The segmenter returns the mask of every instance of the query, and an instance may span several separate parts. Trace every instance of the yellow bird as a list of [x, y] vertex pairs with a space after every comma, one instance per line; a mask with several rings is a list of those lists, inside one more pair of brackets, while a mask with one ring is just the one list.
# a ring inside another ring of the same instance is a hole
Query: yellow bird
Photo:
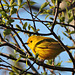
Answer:
[[[47, 59], [48, 60], [53, 59], [59, 54], [64, 51], [64, 50], [58, 42], [52, 38], [40, 36], [38, 36], [32, 35], [34, 36], [30, 36], [27, 42], [27, 43], [30, 48], [31, 50], [32, 48], [32, 52], [36, 55], [36, 53], [40, 54], [38, 56], [39, 58], [44, 60]], [[74, 48], [75, 50], [75, 47], [67, 46], [69, 49], [69, 50]]]

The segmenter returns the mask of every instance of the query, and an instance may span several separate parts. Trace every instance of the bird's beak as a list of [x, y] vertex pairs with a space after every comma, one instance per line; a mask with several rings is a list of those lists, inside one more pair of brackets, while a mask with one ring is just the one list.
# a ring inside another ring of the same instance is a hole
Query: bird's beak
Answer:
[[27, 45], [29, 44], [27, 43], [23, 43]]

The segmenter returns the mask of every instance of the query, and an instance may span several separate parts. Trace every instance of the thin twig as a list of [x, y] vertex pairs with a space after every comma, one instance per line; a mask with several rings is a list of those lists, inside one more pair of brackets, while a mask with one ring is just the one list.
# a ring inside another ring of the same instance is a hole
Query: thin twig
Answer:
[[[48, 26], [43, 23], [37, 16], [35, 16], [32, 14], [34, 17], [39, 20], [39, 22], [46, 26], [48, 30], [50, 30]], [[31, 13], [24, 8], [22, 8], [26, 11], [30, 14], [31, 14]]]
[[68, 33], [70, 39], [70, 41], [71, 39], [74, 44], [75, 42], [69, 33], [69, 32], [66, 26], [65, 28]]
[[0, 69], [7, 70], [13, 72], [13, 71], [7, 68], [0, 67]]
[[[53, 69], [54, 70], [65, 71], [75, 72], [74, 69], [75, 68], [69, 68], [63, 67], [51, 66], [43, 63], [39, 61], [34, 63], [36, 63], [36, 64], [40, 66], [44, 66], [46, 68]], [[8, 58], [9, 59], [11, 59], [16, 60], [16, 59], [9, 56], [5, 54], [1, 53], [0, 54], [0, 55]], [[25, 60], [19, 60], [19, 62], [21, 62], [25, 63], [27, 61]], [[29, 61], [27, 60], [28, 65], [29, 65]]]
[[55, 70], [64, 71], [74, 72], [75, 74], [75, 72], [74, 68], [70, 68], [62, 67], [52, 66], [42, 63], [39, 61], [35, 63], [39, 65], [39, 66], [43, 66], [43, 67]]
[[[53, 23], [52, 21], [47, 21], [39, 20], [41, 21], [33, 19], [28, 19], [20, 18], [22, 20], [29, 21], [33, 21], [33, 20], [37, 22], [41, 22], [40, 21], [42, 22]], [[65, 26], [69, 26], [75, 28], [75, 26], [71, 25], [72, 24], [68, 24], [56, 22], [56, 24], [59, 24]], [[19, 20], [19, 18], [12, 17], [10, 18], [13, 19]], [[0, 18], [1, 18], [1, 17], [0, 16]]]
[[[19, 19], [21, 24], [23, 25], [23, 22], [22, 22], [18, 13], [19, 9], [16, 13], [18, 18]], [[26, 31], [26, 28], [25, 29]]]
[[[0, 66], [7, 67], [8, 68], [12, 68], [12, 66], [9, 66], [2, 64], [0, 64]], [[28, 73], [34, 75], [36, 75], [36, 73], [29, 72], [25, 72], [23, 73]], [[22, 70], [14, 66], [13, 67], [19, 70], [19, 71], [23, 71]], [[2, 60], [5, 62], [7, 61]]]
[[[27, 52], [31, 57], [32, 55], [30, 51], [29, 51], [23, 42], [21, 38], [15, 30], [12, 30], [16, 35], [20, 41], [24, 48], [24, 50], [25, 48]], [[2, 8], [5, 13], [6, 13], [6, 12], [2, 4], [1, 2], [1, 4]], [[9, 23], [12, 28], [13, 28], [13, 25], [10, 23]], [[9, 20], [9, 17], [6, 18]]]
[[15, 37], [14, 37], [12, 32], [11, 31], [11, 36], [15, 42], [18, 47], [20, 48], [20, 46]]
[[[1, 46], [7, 46], [11, 47], [16, 50], [18, 50], [16, 51], [23, 55], [27, 55], [25, 53], [20, 50], [20, 48], [16, 47], [13, 45], [7, 42], [2, 38], [1, 33], [0, 35], [1, 39], [5, 42], [7, 43], [1, 44], [0, 45]], [[36, 73], [39, 74], [36, 69], [32, 66], [32, 70]], [[29, 67], [31, 65], [30, 61], [29, 63]]]
[[[4, 53], [0, 53], [0, 56], [2, 56], [12, 60], [15, 60], [16, 62], [17, 59], [9, 55]], [[25, 58], [18, 61], [19, 62], [26, 63], [26, 61], [28, 65], [31, 66], [31, 64], [29, 60], [25, 60]], [[36, 73], [39, 74], [36, 69], [32, 66], [31, 68], [35, 74]]]
[[[50, 2], [49, 5], [50, 6], [51, 6]], [[48, 2], [48, 0], [45, 1]]]
[[56, 8], [55, 15], [52, 26], [51, 30], [53, 33], [53, 31], [56, 21], [58, 14], [59, 10], [58, 12], [59, 8], [59, 1], [57, 1], [57, 7]]
[[[31, 64], [29, 68], [25, 70], [26, 72], [32, 67], [35, 62], [34, 60], [33, 64]], [[25, 72], [21, 72], [20, 75], [21, 75]], [[37, 75], [38, 75], [38, 74], [37, 73]]]
[[[32, 19], [35, 19], [34, 18], [32, 12], [32, 11], [29, 1], [27, 0], [27, 3], [30, 10]], [[35, 21], [33, 20], [33, 22], [35, 30], [36, 30]]]
[[36, 33], [32, 32], [19, 29], [15, 28], [12, 28], [2, 24], [0, 24], [0, 26], [2, 26], [8, 29], [11, 29], [12, 31], [16, 30], [26, 33], [32, 34], [45, 36], [50, 35], [52, 35], [52, 33], [42, 34], [44, 33]]
[[68, 54], [70, 57], [74, 65], [75, 65], [75, 61], [72, 55], [69, 51], [69, 50], [62, 42], [53, 31], [53, 35], [58, 41], [58, 42]]

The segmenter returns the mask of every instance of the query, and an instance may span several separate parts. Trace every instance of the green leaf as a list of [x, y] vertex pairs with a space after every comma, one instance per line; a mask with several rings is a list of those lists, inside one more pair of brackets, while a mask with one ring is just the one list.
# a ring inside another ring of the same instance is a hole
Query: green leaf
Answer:
[[24, 51], [25, 50], [20, 48], [20, 49], [23, 53]]
[[16, 13], [17, 11], [17, 9], [13, 7], [11, 7], [10, 14], [11, 15]]
[[59, 62], [54, 66], [61, 66], [62, 61], [60, 62]]
[[68, 10], [66, 6], [66, 12], [68, 15]]
[[60, 35], [58, 35], [58, 38], [61, 39]]
[[25, 55], [19, 55], [23, 58], [29, 58]]
[[19, 74], [19, 71], [13, 66], [12, 65], [12, 69], [15, 73]]
[[17, 3], [15, 2], [11, 5], [12, 7], [17, 6]]
[[67, 38], [68, 36], [66, 33], [62, 32]]
[[54, 18], [53, 17], [49, 17], [49, 19], [54, 20]]
[[34, 27], [30, 25], [30, 27], [35, 33], [35, 28]]
[[36, 15], [38, 13], [36, 12], [32, 12]]
[[51, 9], [52, 9], [55, 7], [53, 6], [48, 7]]
[[44, 8], [50, 3], [48, 2], [46, 2], [42, 4], [39, 10], [40, 13], [43, 9]]
[[23, 0], [17, 0], [18, 2], [19, 7], [20, 6]]
[[10, 18], [7, 22], [6, 24], [8, 24], [14, 22], [14, 20]]
[[16, 61], [16, 64], [21, 58], [20, 56]]
[[9, 75], [17, 75], [13, 72], [9, 72]]
[[72, 61], [73, 60], [69, 59], [70, 60], [65, 62], [72, 63]]
[[45, 11], [48, 13], [52, 12], [48, 9]]
[[68, 34], [75, 34], [75, 31], [72, 31]]
[[23, 28], [24, 30], [27, 26], [27, 22], [25, 22], [24, 26], [23, 24]]
[[9, 42], [14, 45], [17, 43]]
[[65, 18], [66, 17], [61, 17], [60, 20], [60, 22], [64, 22]]
[[51, 16], [49, 14], [45, 17], [45, 21], [47, 18], [47, 17]]
[[52, 60], [49, 60], [45, 63], [52, 65]]
[[72, 14], [73, 13], [69, 12], [67, 14], [69, 19], [70, 18]]
[[69, 23], [74, 19], [72, 15], [67, 22]]
[[55, 6], [56, 1], [57, 0], [51, 0], [51, 1]]
[[1, 13], [3, 18], [6, 19], [7, 19], [7, 13], [6, 15], [5, 11], [1, 11], [0, 13]]
[[41, 31], [40, 30], [40, 29], [36, 29], [35, 32]]
[[20, 29], [22, 28], [20, 26], [16, 24], [16, 26], [19, 30]]
[[[20, 31], [17, 31], [18, 34]], [[15, 36], [16, 36], [16, 34], [12, 35]]]
[[32, 56], [28, 56], [28, 58], [35, 58]]
[[30, 23], [28, 26], [28, 30], [30, 30]]
[[15, 0], [10, 0], [10, 5], [12, 5], [13, 4]]
[[[2, 7], [0, 3], [0, 8], [3, 8]], [[6, 4], [2, 4], [4, 6], [6, 6]], [[0, 9], [0, 10], [1, 10], [2, 9]]]
[[5, 29], [3, 32], [4, 37], [7, 35], [11, 34], [11, 29]]
[[21, 8], [27, 3], [25, 2], [18, 7]]
[[[32, 1], [29, 1], [30, 5], [33, 5], [37, 2]], [[26, 4], [27, 6], [27, 2], [24, 2], [24, 3], [20, 5], [20, 8], [24, 6]]]
[[[40, 74], [42, 75], [48, 75], [46, 72], [46, 71], [42, 73]], [[50, 73], [49, 75], [51, 75]]]
[[28, 64], [26, 59], [26, 67], [28, 67]]
[[29, 1], [30, 5], [34, 5], [36, 2], [33, 1]]

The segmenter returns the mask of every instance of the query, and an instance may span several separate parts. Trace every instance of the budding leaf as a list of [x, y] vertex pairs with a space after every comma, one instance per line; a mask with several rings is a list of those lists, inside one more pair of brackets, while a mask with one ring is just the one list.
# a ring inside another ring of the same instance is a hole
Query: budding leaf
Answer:
[[46, 7], [49, 3], [50, 2], [46, 2], [42, 4], [39, 10], [39, 12], [43, 10], [42, 9]]

